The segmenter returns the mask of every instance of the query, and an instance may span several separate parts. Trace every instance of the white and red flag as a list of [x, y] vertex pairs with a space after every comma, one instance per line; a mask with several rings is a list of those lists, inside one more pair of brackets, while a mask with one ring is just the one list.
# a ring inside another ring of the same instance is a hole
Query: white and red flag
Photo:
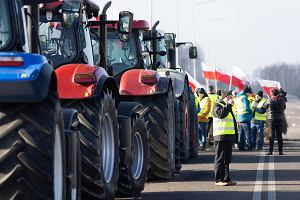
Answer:
[[248, 79], [244, 71], [239, 68], [235, 66], [232, 67], [231, 82], [231, 86], [233, 86], [238, 87], [241, 91], [244, 87], [245, 85], [246, 84], [244, 83], [248, 81]]
[[208, 66], [202, 63], [202, 69], [203, 75], [206, 80], [215, 80], [216, 78], [215, 69]]
[[191, 87], [193, 92], [195, 92], [195, 89], [198, 88], [203, 88], [203, 86], [198, 82], [186, 71], [186, 73], [188, 76], [189, 86]]
[[230, 83], [230, 79], [231, 79], [230, 75], [229, 75], [220, 69], [217, 69], [215, 72], [216, 80], [220, 81], [221, 82], [229, 85]]
[[271, 80], [258, 80], [259, 83], [265, 92], [268, 96], [271, 96], [271, 90], [275, 88], [280, 89], [281, 87], [281, 86], [280, 82]]

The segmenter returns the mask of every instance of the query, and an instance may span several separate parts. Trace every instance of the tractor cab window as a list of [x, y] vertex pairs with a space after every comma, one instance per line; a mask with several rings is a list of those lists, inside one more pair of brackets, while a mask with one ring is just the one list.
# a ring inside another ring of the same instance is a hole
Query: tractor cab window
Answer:
[[11, 24], [9, 12], [11, 10], [9, 9], [7, 0], [0, 0], [0, 50], [2, 50], [6, 48], [10, 43], [12, 41], [12, 37]]
[[46, 18], [46, 12], [41, 12], [40, 23], [40, 27], [39, 34], [41, 45], [42, 52], [47, 58], [53, 62], [54, 67], [57, 67], [63, 64], [72, 62], [75, 58], [77, 54], [77, 47], [75, 33], [75, 29], [62, 26], [61, 19], [61, 14], [57, 13], [57, 14], [53, 13], [52, 19]]
[[143, 34], [144, 33], [140, 32], [139, 41], [141, 45], [141, 54], [143, 55], [141, 55], [145, 68], [150, 69], [152, 65], [152, 59], [150, 54], [151, 48], [152, 50], [151, 41], [145, 41], [143, 38]]
[[[168, 60], [167, 59], [167, 55], [161, 56], [163, 55], [156, 55], [157, 57], [157, 68], [167, 68], [167, 64]], [[163, 38], [161, 39], [156, 40], [157, 44], [157, 52], [161, 52], [162, 51], [166, 52], [167, 51], [165, 45], [165, 41]]]
[[99, 66], [100, 58], [100, 42], [99, 38], [100, 39], [98, 35], [97, 34], [97, 30], [92, 29], [91, 32], [90, 37], [91, 35], [91, 43], [93, 52], [93, 56], [94, 64], [95, 65]]
[[108, 56], [107, 58], [108, 66], [113, 68], [113, 74], [116, 75], [128, 69], [132, 68], [136, 66], [138, 62], [137, 51], [135, 44], [134, 38], [131, 34], [130, 36], [130, 40], [127, 42], [122, 42], [119, 38], [119, 36], [117, 32], [108, 32], [108, 43], [107, 52]]

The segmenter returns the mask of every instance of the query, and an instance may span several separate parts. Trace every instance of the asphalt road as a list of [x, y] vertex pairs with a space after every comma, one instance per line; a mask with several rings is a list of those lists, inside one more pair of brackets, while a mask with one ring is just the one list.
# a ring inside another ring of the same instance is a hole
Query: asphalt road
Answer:
[[227, 187], [214, 186], [214, 163], [214, 154], [213, 149], [199, 152], [199, 158], [189, 161], [189, 163], [183, 165], [183, 168], [180, 174], [175, 176], [174, 180], [167, 182], [159, 182], [147, 183], [145, 189], [139, 199], [154, 200], [162, 200], [166, 199], [179, 200], [191, 200], [195, 199], [212, 200], [220, 199], [225, 200], [259, 200], [263, 199], [270, 200], [300, 200], [300, 102], [293, 101], [288, 103], [286, 114], [288, 118], [289, 128], [288, 134], [284, 138], [284, 151], [285, 155], [281, 156], [275, 151], [274, 156], [267, 156], [267, 146], [265, 146], [264, 151], [241, 152], [235, 151], [233, 154], [233, 158], [231, 166], [231, 178], [238, 183], [236, 186], [225, 186]]

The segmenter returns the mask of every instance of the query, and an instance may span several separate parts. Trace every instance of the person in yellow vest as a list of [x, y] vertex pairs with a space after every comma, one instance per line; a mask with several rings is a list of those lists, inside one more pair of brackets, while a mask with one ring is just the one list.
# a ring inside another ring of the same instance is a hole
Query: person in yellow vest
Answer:
[[236, 141], [237, 127], [236, 120], [232, 110], [232, 107], [234, 103], [232, 96], [231, 91], [223, 91], [221, 97], [223, 99], [217, 100], [217, 101], [213, 109], [213, 134], [216, 147], [215, 154], [215, 185], [220, 186], [235, 185], [236, 183], [231, 181], [229, 173], [229, 166], [231, 162], [232, 154], [232, 144]]
[[235, 103], [236, 103], [237, 113], [237, 122], [239, 123], [238, 130], [239, 131], [238, 138], [239, 148], [241, 151], [245, 151], [246, 149], [251, 150], [252, 150], [254, 145], [254, 141], [253, 137], [251, 133], [251, 128], [252, 112], [251, 105], [248, 99], [248, 97], [252, 92], [251, 88], [249, 86], [245, 86], [243, 90], [237, 96]]
[[256, 145], [256, 136], [258, 133], [258, 142], [256, 150], [262, 150], [264, 142], [264, 125], [266, 120], [267, 114], [266, 112], [267, 108], [267, 100], [263, 98], [263, 91], [258, 91], [256, 94], [255, 99], [252, 103], [253, 116], [251, 124], [251, 128], [252, 134], [254, 138], [255, 143], [254, 149]]
[[209, 134], [211, 129], [213, 125], [213, 114], [212, 116], [213, 108], [214, 107], [216, 100], [220, 97], [216, 94], [215, 93], [214, 86], [210, 85], [209, 85], [208, 89], [209, 91], [208, 95], [211, 101], [211, 107], [210, 111], [208, 115], [208, 121], [206, 129], [206, 134], [208, 138], [208, 139], [212, 137], [212, 133], [210, 136]]
[[196, 101], [200, 102], [198, 103], [198, 107], [200, 107], [200, 109], [198, 109], [197, 118], [198, 116], [199, 134], [199, 144], [201, 149], [205, 149], [206, 143], [206, 128], [208, 120], [208, 116], [211, 108], [211, 101], [209, 97], [205, 91], [204, 88], [199, 88], [201, 89], [197, 90], [197, 95], [199, 99]]
[[[236, 102], [235, 104], [238, 92], [237, 91], [233, 91], [232, 93], [232, 97], [234, 101], [234, 103], [232, 107], [232, 110], [235, 117], [236, 120], [237, 118], [237, 113]], [[238, 149], [238, 134], [236, 134], [236, 140], [234, 145], [235, 149]]]

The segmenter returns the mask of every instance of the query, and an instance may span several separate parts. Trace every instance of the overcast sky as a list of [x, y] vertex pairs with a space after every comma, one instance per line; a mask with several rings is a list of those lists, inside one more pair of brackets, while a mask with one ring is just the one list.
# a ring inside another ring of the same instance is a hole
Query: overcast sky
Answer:
[[[240, 67], [249, 73], [251, 73], [255, 67], [259, 67], [279, 62], [296, 63], [300, 64], [300, 0], [152, 0], [153, 9], [152, 16], [153, 22], [160, 20], [159, 29], [163, 29], [167, 32], [173, 32], [177, 33], [178, 41], [192, 41], [201, 47], [205, 55], [205, 60], [207, 64], [220, 66], [230, 72], [231, 65], [235, 65]], [[117, 17], [117, 13], [122, 10], [131, 10], [134, 14], [134, 19], [147, 19], [151, 24], [151, 0], [112, 0], [114, 7], [111, 11]], [[105, 2], [102, 0], [93, 0], [99, 2]]]

